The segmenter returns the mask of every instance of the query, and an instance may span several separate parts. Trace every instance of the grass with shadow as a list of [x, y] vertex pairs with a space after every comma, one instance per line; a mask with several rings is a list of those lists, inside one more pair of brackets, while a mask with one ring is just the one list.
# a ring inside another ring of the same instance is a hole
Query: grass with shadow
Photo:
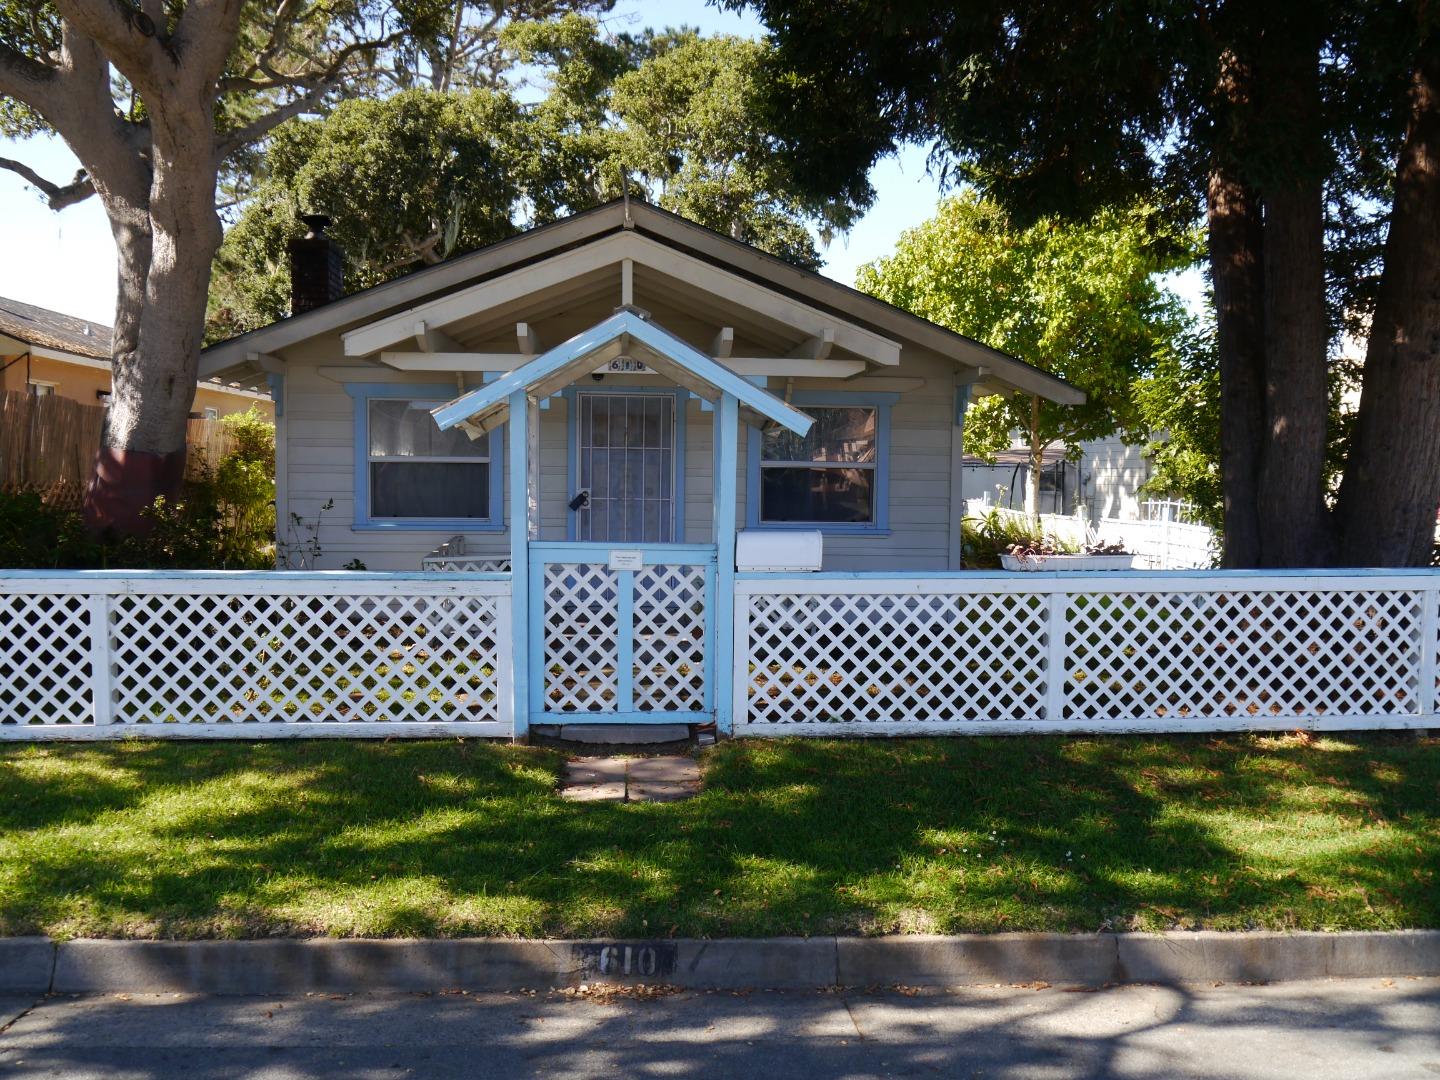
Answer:
[[553, 751], [475, 742], [116, 743], [0, 746], [0, 933], [140, 937], [504, 935], [628, 936], [1135, 929], [1180, 927], [1362, 929], [1440, 926], [1440, 740], [1373, 735], [1333, 737], [1206, 736], [838, 741], [785, 740], [726, 743], [704, 755], [704, 790], [691, 801], [665, 804], [568, 803], [554, 794], [563, 758]]

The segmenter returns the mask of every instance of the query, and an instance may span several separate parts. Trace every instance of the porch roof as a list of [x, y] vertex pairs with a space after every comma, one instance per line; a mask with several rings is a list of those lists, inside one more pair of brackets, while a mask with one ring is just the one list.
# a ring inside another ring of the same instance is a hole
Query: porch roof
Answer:
[[771, 420], [802, 436], [811, 428], [813, 418], [727, 368], [634, 310], [622, 308], [601, 322], [483, 386], [431, 411], [441, 430], [461, 426], [475, 435], [498, 426], [507, 412], [510, 395], [520, 390], [544, 398], [592, 371], [596, 365], [626, 352], [640, 353], [647, 364], [677, 384], [712, 402], [728, 392], [737, 400], [742, 415], [751, 424]]

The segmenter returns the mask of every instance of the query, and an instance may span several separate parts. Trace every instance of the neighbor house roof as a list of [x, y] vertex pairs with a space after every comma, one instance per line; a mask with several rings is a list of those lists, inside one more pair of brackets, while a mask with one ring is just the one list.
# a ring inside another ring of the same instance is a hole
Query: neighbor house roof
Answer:
[[8, 298], [0, 297], [0, 333], [25, 344], [99, 360], [109, 360], [111, 356], [112, 327]]
[[1065, 381], [978, 342], [818, 274], [796, 266], [674, 214], [638, 200], [617, 200], [364, 290], [211, 346], [202, 355], [201, 374], [232, 380], [262, 380], [261, 359], [318, 336], [368, 324], [620, 233], [630, 232], [710, 264], [795, 301], [894, 340], [926, 349], [973, 369], [1000, 386], [1066, 404], [1082, 403], [1085, 395]]
[[[113, 332], [110, 326], [0, 296], [0, 338], [10, 339], [46, 358], [91, 368], [110, 369]], [[202, 376], [196, 384], [210, 390], [249, 397], [269, 397], [268, 392], [235, 385]], [[0, 343], [0, 355], [12, 351]]]

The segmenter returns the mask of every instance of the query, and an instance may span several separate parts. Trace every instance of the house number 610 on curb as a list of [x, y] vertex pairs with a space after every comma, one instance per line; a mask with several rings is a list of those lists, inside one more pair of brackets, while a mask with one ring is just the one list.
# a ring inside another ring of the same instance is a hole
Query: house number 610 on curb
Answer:
[[656, 974], [658, 969], [658, 960], [655, 948], [647, 945], [626, 945], [607, 945], [600, 949], [598, 967], [601, 974], [637, 975], [648, 976]]

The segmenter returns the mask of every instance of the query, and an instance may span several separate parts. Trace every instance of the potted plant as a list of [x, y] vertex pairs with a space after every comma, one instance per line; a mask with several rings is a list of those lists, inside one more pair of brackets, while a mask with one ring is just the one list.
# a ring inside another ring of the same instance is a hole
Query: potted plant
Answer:
[[1135, 568], [1137, 556], [1126, 551], [1123, 544], [1116, 542], [1099, 542], [1088, 544], [1080, 551], [1068, 550], [1051, 538], [1045, 538], [1011, 545], [1001, 557], [1001, 564], [1004, 570], [1030, 572], [1046, 570], [1126, 570]]

